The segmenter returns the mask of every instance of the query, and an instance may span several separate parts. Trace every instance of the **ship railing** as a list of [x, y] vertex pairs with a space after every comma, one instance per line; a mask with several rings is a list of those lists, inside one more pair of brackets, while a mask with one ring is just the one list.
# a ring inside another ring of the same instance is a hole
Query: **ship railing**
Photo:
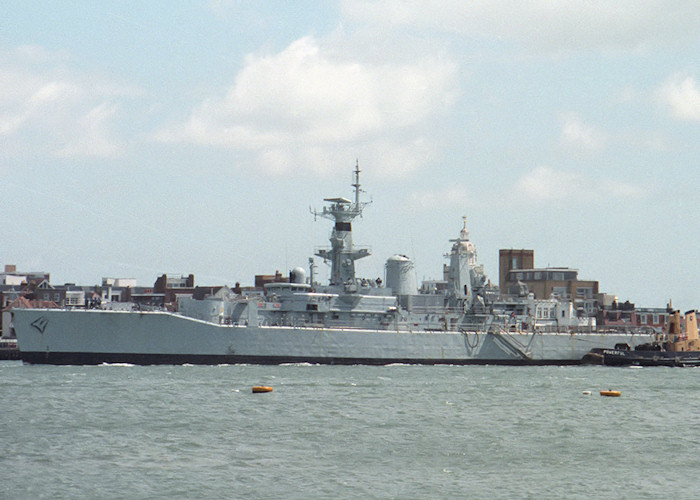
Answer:
[[659, 335], [661, 332], [652, 327], [647, 326], [612, 325], [614, 326], [607, 326], [595, 329], [595, 333], [617, 335], [629, 335], [652, 336]]
[[537, 333], [578, 333], [576, 334], [585, 333], [594, 333], [595, 329], [593, 325], [578, 325], [574, 326], [570, 325], [560, 325], [553, 324], [549, 325], [536, 325], [534, 329]]
[[607, 334], [614, 335], [630, 335], [651, 336], [658, 335], [660, 332], [651, 327], [616, 326], [612, 327], [608, 326], [601, 328], [594, 325], [558, 325], [554, 324], [548, 325], [535, 325], [534, 327], [522, 328], [522, 325], [515, 323], [506, 326], [500, 325], [496, 327], [501, 328], [511, 334], [531, 334], [535, 333], [558, 334], [590, 334], [594, 333], [603, 335]]

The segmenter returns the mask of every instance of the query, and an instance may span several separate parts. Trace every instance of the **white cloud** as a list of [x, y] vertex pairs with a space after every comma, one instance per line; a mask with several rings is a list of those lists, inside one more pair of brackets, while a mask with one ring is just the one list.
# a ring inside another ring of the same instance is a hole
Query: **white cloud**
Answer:
[[41, 152], [62, 156], [78, 157], [83, 156], [112, 156], [120, 152], [120, 142], [111, 130], [117, 107], [115, 100], [122, 96], [135, 94], [134, 90], [113, 84], [93, 75], [83, 75], [64, 66], [68, 56], [63, 53], [53, 54], [44, 48], [35, 46], [24, 46], [11, 51], [0, 51], [0, 136], [12, 144], [13, 154], [23, 154], [29, 152]]
[[[247, 56], [245, 65], [224, 97], [212, 97], [197, 107], [185, 123], [159, 131], [156, 137], [164, 142], [184, 142], [216, 146], [251, 152], [257, 156], [259, 165], [269, 171], [279, 172], [301, 168], [320, 171], [328, 167], [330, 159], [337, 157], [348, 159], [374, 151], [371, 155], [382, 155], [380, 145], [389, 144], [399, 151], [384, 152], [385, 167], [395, 172], [415, 168], [417, 159], [433, 149], [426, 138], [430, 131], [430, 118], [448, 108], [455, 98], [455, 64], [435, 58], [417, 61], [412, 64], [383, 64], [363, 62], [360, 58], [341, 54], [308, 36], [294, 42], [277, 54]], [[417, 147], [414, 155], [409, 154], [412, 147]]]
[[537, 0], [525, 2], [514, 0], [496, 2], [485, 0], [445, 0], [438, 5], [428, 0], [401, 2], [393, 0], [345, 0], [343, 10], [348, 18], [367, 23], [378, 23], [383, 26], [408, 27], [454, 32], [468, 36], [492, 38], [499, 40], [511, 40], [523, 45], [555, 51], [586, 48], [639, 48], [661, 41], [692, 41], [700, 28], [700, 2], [649, 0], [588, 1], [572, 0]]
[[669, 79], [658, 91], [658, 95], [663, 105], [665, 105], [673, 116], [678, 119], [688, 121], [700, 121], [700, 88], [694, 77], [677, 74]]
[[108, 157], [118, 154], [121, 149], [121, 143], [111, 134], [110, 123], [117, 112], [117, 105], [104, 102], [91, 109], [78, 119], [72, 132], [68, 137], [64, 146], [54, 153], [59, 156], [68, 157], [85, 156]]
[[496, 192], [481, 191], [477, 193], [471, 192], [465, 185], [457, 183], [438, 190], [416, 190], [406, 197], [407, 209], [430, 210], [437, 206], [455, 209], [468, 209], [472, 207], [482, 207], [492, 204], [494, 200], [501, 200], [501, 204], [519, 206], [524, 202], [539, 204], [563, 203], [572, 204], [595, 202], [605, 200], [636, 199], [648, 195], [648, 189], [642, 186], [603, 177], [596, 177], [579, 172], [564, 171], [545, 166], [540, 166], [523, 175], [512, 184]]
[[582, 175], [568, 172], [558, 172], [549, 167], [538, 167], [533, 171], [522, 177], [515, 185], [515, 190], [527, 198], [533, 200], [542, 200], [561, 199], [569, 197], [575, 194], [582, 181]]
[[595, 178], [579, 172], [561, 171], [545, 166], [540, 166], [523, 176], [514, 184], [513, 191], [514, 199], [523, 199], [534, 202], [547, 202], [556, 201], [583, 202], [614, 198], [636, 198], [644, 196], [647, 192], [644, 188], [628, 183], [606, 178]]
[[437, 206], [444, 207], [465, 208], [474, 204], [474, 200], [470, 196], [467, 189], [462, 185], [457, 184], [438, 190], [429, 190], [412, 192], [408, 199], [408, 206], [424, 209], [433, 209]]
[[561, 138], [565, 144], [589, 150], [596, 150], [603, 146], [605, 139], [604, 134], [594, 127], [585, 123], [577, 115], [568, 115], [564, 117], [564, 122], [562, 127]]

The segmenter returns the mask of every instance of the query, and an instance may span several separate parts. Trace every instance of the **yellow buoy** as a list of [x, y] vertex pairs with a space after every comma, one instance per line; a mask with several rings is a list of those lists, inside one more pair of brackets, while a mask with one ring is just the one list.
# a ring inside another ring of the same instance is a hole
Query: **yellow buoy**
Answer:
[[601, 396], [613, 397], [617, 397], [621, 396], [621, 392], [616, 390], [612, 390], [608, 389], [610, 390], [601, 390], [600, 393]]
[[274, 388], [267, 386], [253, 386], [252, 388], [252, 392], [255, 393], [261, 393], [272, 392]]

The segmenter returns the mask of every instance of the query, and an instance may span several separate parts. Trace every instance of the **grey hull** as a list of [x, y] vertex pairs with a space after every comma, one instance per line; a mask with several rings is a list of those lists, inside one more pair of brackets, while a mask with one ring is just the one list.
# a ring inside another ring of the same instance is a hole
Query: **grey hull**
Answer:
[[527, 333], [497, 334], [481, 332], [374, 330], [294, 327], [220, 325], [166, 312], [128, 312], [93, 310], [17, 309], [13, 311], [13, 322], [23, 360], [30, 363], [65, 364], [127, 363], [142, 364], [210, 364], [233, 363], [277, 364], [282, 363], [367, 364], [378, 365], [394, 363], [425, 364], [577, 364], [592, 348], [613, 348], [616, 344], [625, 343], [632, 347], [650, 341], [649, 335], [588, 333]]

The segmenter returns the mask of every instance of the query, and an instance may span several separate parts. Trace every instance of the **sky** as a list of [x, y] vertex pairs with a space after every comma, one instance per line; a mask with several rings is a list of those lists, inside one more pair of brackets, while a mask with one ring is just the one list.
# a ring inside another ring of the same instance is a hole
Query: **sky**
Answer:
[[[99, 284], [103, 277], [136, 278], [139, 285], [150, 286], [160, 274], [194, 274], [197, 285], [252, 285], [255, 275], [306, 267], [316, 248], [327, 246], [331, 224], [309, 212], [323, 207], [323, 197], [352, 196], [352, 170], [359, 161], [364, 200], [372, 202], [353, 224], [354, 243], [370, 247], [373, 255], [357, 262], [358, 276], [383, 277], [385, 260], [398, 252], [413, 259], [418, 280], [441, 278], [445, 255], [462, 227], [463, 215], [487, 275], [497, 284], [500, 248], [533, 248], [536, 267], [561, 266], [578, 269], [580, 279], [598, 280], [602, 291], [645, 307], [698, 308], [700, 245], [700, 2], [663, 0], [457, 1], [186, 1], [29, 1], [0, 3], [0, 205], [3, 235], [0, 245], [0, 264], [16, 264], [20, 271], [49, 271], [52, 283]], [[318, 277], [327, 278], [329, 267], [316, 257]]]

